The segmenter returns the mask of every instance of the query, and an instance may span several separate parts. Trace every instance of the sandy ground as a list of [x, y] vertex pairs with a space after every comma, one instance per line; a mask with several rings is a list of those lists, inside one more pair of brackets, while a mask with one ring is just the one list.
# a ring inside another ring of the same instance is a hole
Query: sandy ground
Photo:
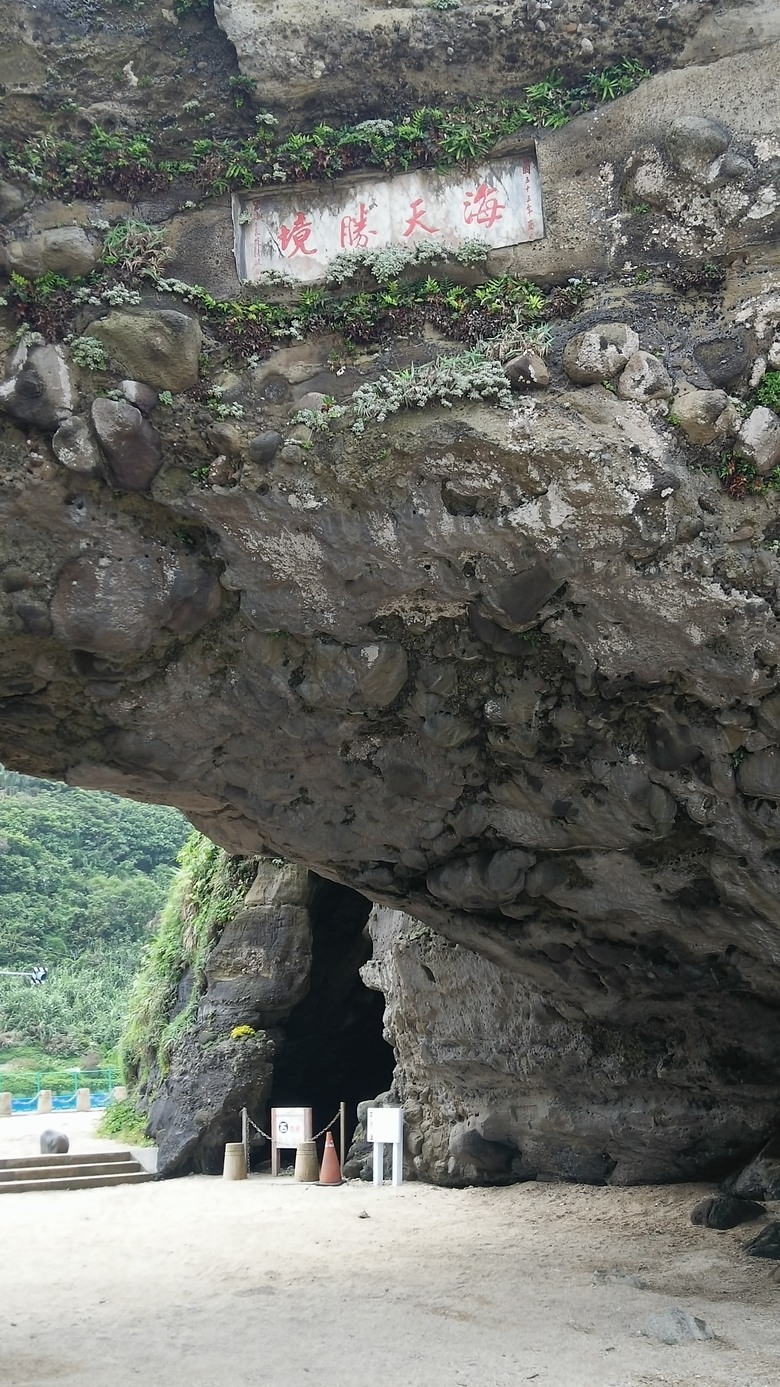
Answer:
[[[109, 1189], [0, 1196], [0, 1381], [4, 1387], [302, 1387], [523, 1387], [643, 1387], [647, 1384], [712, 1387], [775, 1387], [780, 1377], [780, 1285], [772, 1279], [777, 1263], [748, 1258], [741, 1250], [750, 1230], [719, 1233], [690, 1225], [689, 1210], [707, 1190], [701, 1186], [616, 1189], [532, 1183], [496, 1190], [446, 1191], [413, 1184], [380, 1190], [356, 1182], [327, 1190], [261, 1175], [241, 1184], [202, 1177]], [[648, 1315], [678, 1306], [704, 1319], [718, 1337], [669, 1347], [640, 1334]], [[35, 1154], [40, 1117], [0, 1121], [0, 1155]], [[95, 1150], [92, 1116], [67, 1115], [72, 1150]]]

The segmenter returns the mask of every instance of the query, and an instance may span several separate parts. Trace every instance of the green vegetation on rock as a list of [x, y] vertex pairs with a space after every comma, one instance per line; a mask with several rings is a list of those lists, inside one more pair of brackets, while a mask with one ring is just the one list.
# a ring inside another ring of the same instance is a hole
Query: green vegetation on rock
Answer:
[[172, 885], [156, 935], [149, 944], [129, 998], [126, 1025], [119, 1045], [125, 1080], [133, 1086], [145, 1082], [156, 1062], [161, 1074], [167, 1070], [173, 1048], [193, 1024], [205, 982], [205, 964], [209, 946], [242, 903], [255, 870], [254, 859], [232, 858], [203, 836], [194, 832], [180, 853], [180, 870]]
[[780, 414], [780, 371], [774, 370], [766, 372], [756, 392], [757, 403]]
[[219, 195], [239, 188], [336, 177], [359, 168], [378, 168], [391, 173], [421, 166], [441, 168], [486, 156], [500, 140], [535, 127], [559, 128], [580, 113], [629, 92], [650, 74], [637, 60], [628, 59], [585, 77], [581, 83], [569, 87], [557, 72], [527, 87], [522, 99], [503, 102], [476, 102], [447, 110], [424, 106], [401, 120], [367, 120], [353, 126], [334, 127], [323, 122], [306, 132], [295, 132], [278, 141], [274, 117], [262, 111], [256, 118], [256, 130], [243, 140], [196, 138], [184, 158], [166, 156], [181, 149], [175, 130], [107, 130], [95, 124], [86, 139], [79, 141], [48, 133], [26, 141], [10, 141], [0, 145], [0, 173], [45, 190], [49, 196], [87, 198], [110, 188], [121, 197], [132, 197], [141, 190], [161, 190], [181, 178], [197, 185], [203, 195]]
[[[200, 286], [146, 272], [152, 288], [195, 307], [234, 359], [266, 358], [274, 347], [292, 343], [309, 334], [340, 333], [348, 344], [363, 345], [382, 340], [391, 332], [409, 331], [427, 325], [469, 345], [509, 327], [536, 324], [543, 318], [568, 318], [577, 310], [591, 286], [583, 278], [546, 290], [524, 278], [504, 274], [471, 288], [454, 282], [445, 275], [376, 281], [361, 291], [344, 296], [318, 288], [304, 289], [289, 303], [270, 302], [249, 288], [240, 300], [219, 300]], [[118, 269], [107, 270], [73, 281], [49, 273], [32, 282], [14, 274], [6, 300], [22, 330], [40, 332], [47, 341], [63, 337], [70, 331], [84, 303], [116, 302]], [[349, 273], [360, 267], [369, 280], [377, 271], [355, 257]], [[96, 370], [95, 360], [84, 362]]]

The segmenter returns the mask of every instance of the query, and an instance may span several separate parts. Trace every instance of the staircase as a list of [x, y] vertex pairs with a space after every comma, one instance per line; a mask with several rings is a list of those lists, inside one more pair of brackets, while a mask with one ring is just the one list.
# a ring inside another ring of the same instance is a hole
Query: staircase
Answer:
[[0, 1159], [0, 1194], [52, 1189], [63, 1190], [94, 1188], [130, 1183], [135, 1184], [146, 1182], [154, 1178], [127, 1150], [118, 1150], [83, 1154], [46, 1155]]

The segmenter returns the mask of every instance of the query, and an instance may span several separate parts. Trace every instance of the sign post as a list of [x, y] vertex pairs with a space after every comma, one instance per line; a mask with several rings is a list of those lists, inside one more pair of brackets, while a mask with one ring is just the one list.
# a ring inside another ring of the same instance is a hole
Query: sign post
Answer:
[[279, 1151], [285, 1149], [297, 1149], [301, 1142], [312, 1140], [312, 1108], [279, 1108], [271, 1109], [271, 1167], [273, 1176], [279, 1176]]
[[392, 1186], [401, 1186], [403, 1179], [403, 1109], [399, 1107], [374, 1107], [367, 1110], [367, 1141], [373, 1145], [373, 1186], [382, 1186], [384, 1182], [384, 1145], [389, 1142], [392, 1146]]

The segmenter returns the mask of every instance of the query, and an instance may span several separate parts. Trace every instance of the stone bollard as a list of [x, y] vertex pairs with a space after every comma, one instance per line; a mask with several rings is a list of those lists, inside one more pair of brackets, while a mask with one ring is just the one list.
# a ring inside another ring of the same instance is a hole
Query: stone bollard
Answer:
[[128, 1091], [126, 1085], [118, 1085], [113, 1088], [111, 1093], [112, 1101], [117, 1102], [122, 1102], [126, 1100], [128, 1096]]
[[304, 1141], [299, 1143], [296, 1152], [294, 1175], [295, 1181], [315, 1183], [319, 1180], [319, 1164], [317, 1156], [316, 1145], [315, 1141]]
[[242, 1142], [234, 1142], [225, 1144], [223, 1178], [227, 1180], [245, 1180], [247, 1176], [244, 1148]]
[[76, 1112], [82, 1112], [91, 1111], [91, 1090], [85, 1086], [77, 1090], [76, 1101]]
[[3, 1090], [0, 1094], [0, 1117], [9, 1117], [12, 1113], [12, 1093]]
[[52, 1090], [42, 1090], [38, 1093], [37, 1102], [37, 1111], [40, 1113], [52, 1113]]

